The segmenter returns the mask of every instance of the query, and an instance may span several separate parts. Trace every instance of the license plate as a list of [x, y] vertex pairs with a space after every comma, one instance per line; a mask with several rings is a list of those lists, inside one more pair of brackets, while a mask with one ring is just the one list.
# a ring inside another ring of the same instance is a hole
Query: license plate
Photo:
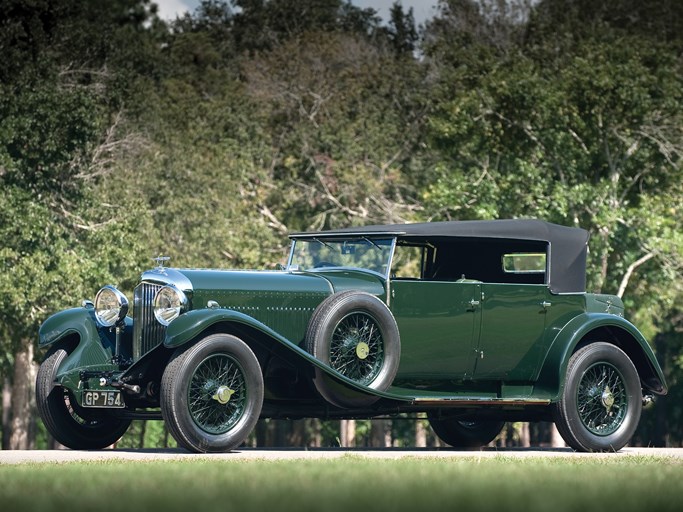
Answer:
[[82, 405], [85, 407], [112, 408], [125, 408], [125, 403], [120, 391], [84, 391], [83, 394]]

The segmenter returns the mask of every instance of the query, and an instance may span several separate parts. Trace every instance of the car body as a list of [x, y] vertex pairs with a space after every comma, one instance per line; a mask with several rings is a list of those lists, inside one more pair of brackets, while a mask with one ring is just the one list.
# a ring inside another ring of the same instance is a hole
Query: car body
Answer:
[[627, 444], [639, 421], [643, 403], [668, 391], [663, 375], [647, 340], [624, 316], [624, 305], [617, 296], [585, 293], [585, 273], [588, 232], [529, 218], [491, 221], [462, 221], [370, 226], [290, 235], [292, 247], [286, 268], [276, 271], [181, 269], [159, 266], [144, 272], [134, 292], [132, 316], [128, 316], [128, 299], [112, 285], [100, 289], [94, 303], [56, 313], [42, 324], [39, 335], [41, 347], [50, 347], [37, 377], [37, 399], [42, 419], [55, 439], [72, 448], [103, 448], [119, 439], [133, 419], [163, 419], [179, 445], [196, 452], [227, 452], [243, 443], [259, 418], [366, 418], [399, 413], [426, 413], [437, 436], [454, 447], [484, 446], [496, 437], [505, 421], [554, 421], [567, 443], [577, 451], [617, 451]]

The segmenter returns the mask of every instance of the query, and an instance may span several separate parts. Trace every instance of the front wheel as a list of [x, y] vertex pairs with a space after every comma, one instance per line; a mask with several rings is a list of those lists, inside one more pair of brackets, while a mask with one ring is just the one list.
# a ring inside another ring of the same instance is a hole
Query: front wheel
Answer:
[[127, 430], [131, 421], [112, 417], [102, 410], [88, 409], [79, 406], [73, 394], [65, 388], [55, 383], [58, 370], [67, 353], [64, 349], [58, 348], [50, 351], [38, 370], [36, 382], [36, 399], [38, 411], [49, 433], [61, 444], [71, 449], [82, 450], [102, 449], [114, 444]]
[[640, 418], [642, 407], [642, 391], [638, 374], [631, 360], [621, 349], [608, 343], [598, 342], [586, 346], [576, 352], [569, 361], [564, 389], [559, 401], [554, 406], [554, 417], [558, 430], [568, 445], [578, 451], [598, 452], [609, 451], [617, 451], [624, 447], [632, 437]]
[[452, 447], [466, 449], [476, 449], [489, 444], [497, 437], [506, 423], [502, 421], [488, 420], [471, 421], [459, 420], [454, 418], [440, 417], [436, 414], [428, 413], [428, 420], [435, 434], [444, 442]]
[[177, 350], [163, 373], [161, 389], [161, 412], [169, 430], [180, 446], [195, 452], [227, 452], [242, 444], [253, 429], [260, 415], [264, 396], [264, 385], [260, 365], [252, 350], [240, 339], [232, 335], [216, 334], [205, 338], [189, 348], [183, 347]]

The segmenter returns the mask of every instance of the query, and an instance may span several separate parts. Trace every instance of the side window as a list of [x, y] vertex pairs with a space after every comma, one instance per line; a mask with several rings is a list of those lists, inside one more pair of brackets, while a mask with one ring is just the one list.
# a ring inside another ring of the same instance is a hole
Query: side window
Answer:
[[508, 274], [544, 274], [546, 270], [546, 253], [509, 253], [502, 256], [503, 271]]
[[392, 277], [396, 279], [421, 279], [423, 275], [423, 269], [425, 253], [425, 247], [420, 245], [397, 245], [395, 249], [392, 265]]

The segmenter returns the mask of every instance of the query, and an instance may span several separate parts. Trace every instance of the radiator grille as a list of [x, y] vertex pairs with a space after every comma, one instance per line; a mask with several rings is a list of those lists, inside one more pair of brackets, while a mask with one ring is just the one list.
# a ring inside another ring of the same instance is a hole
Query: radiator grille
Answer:
[[155, 294], [163, 285], [147, 283], [142, 283], [135, 288], [134, 295], [134, 305], [133, 316], [134, 320], [133, 339], [133, 355], [134, 361], [136, 361], [163, 342], [165, 334], [166, 328], [157, 322], [156, 318], [154, 317], [153, 306]]

